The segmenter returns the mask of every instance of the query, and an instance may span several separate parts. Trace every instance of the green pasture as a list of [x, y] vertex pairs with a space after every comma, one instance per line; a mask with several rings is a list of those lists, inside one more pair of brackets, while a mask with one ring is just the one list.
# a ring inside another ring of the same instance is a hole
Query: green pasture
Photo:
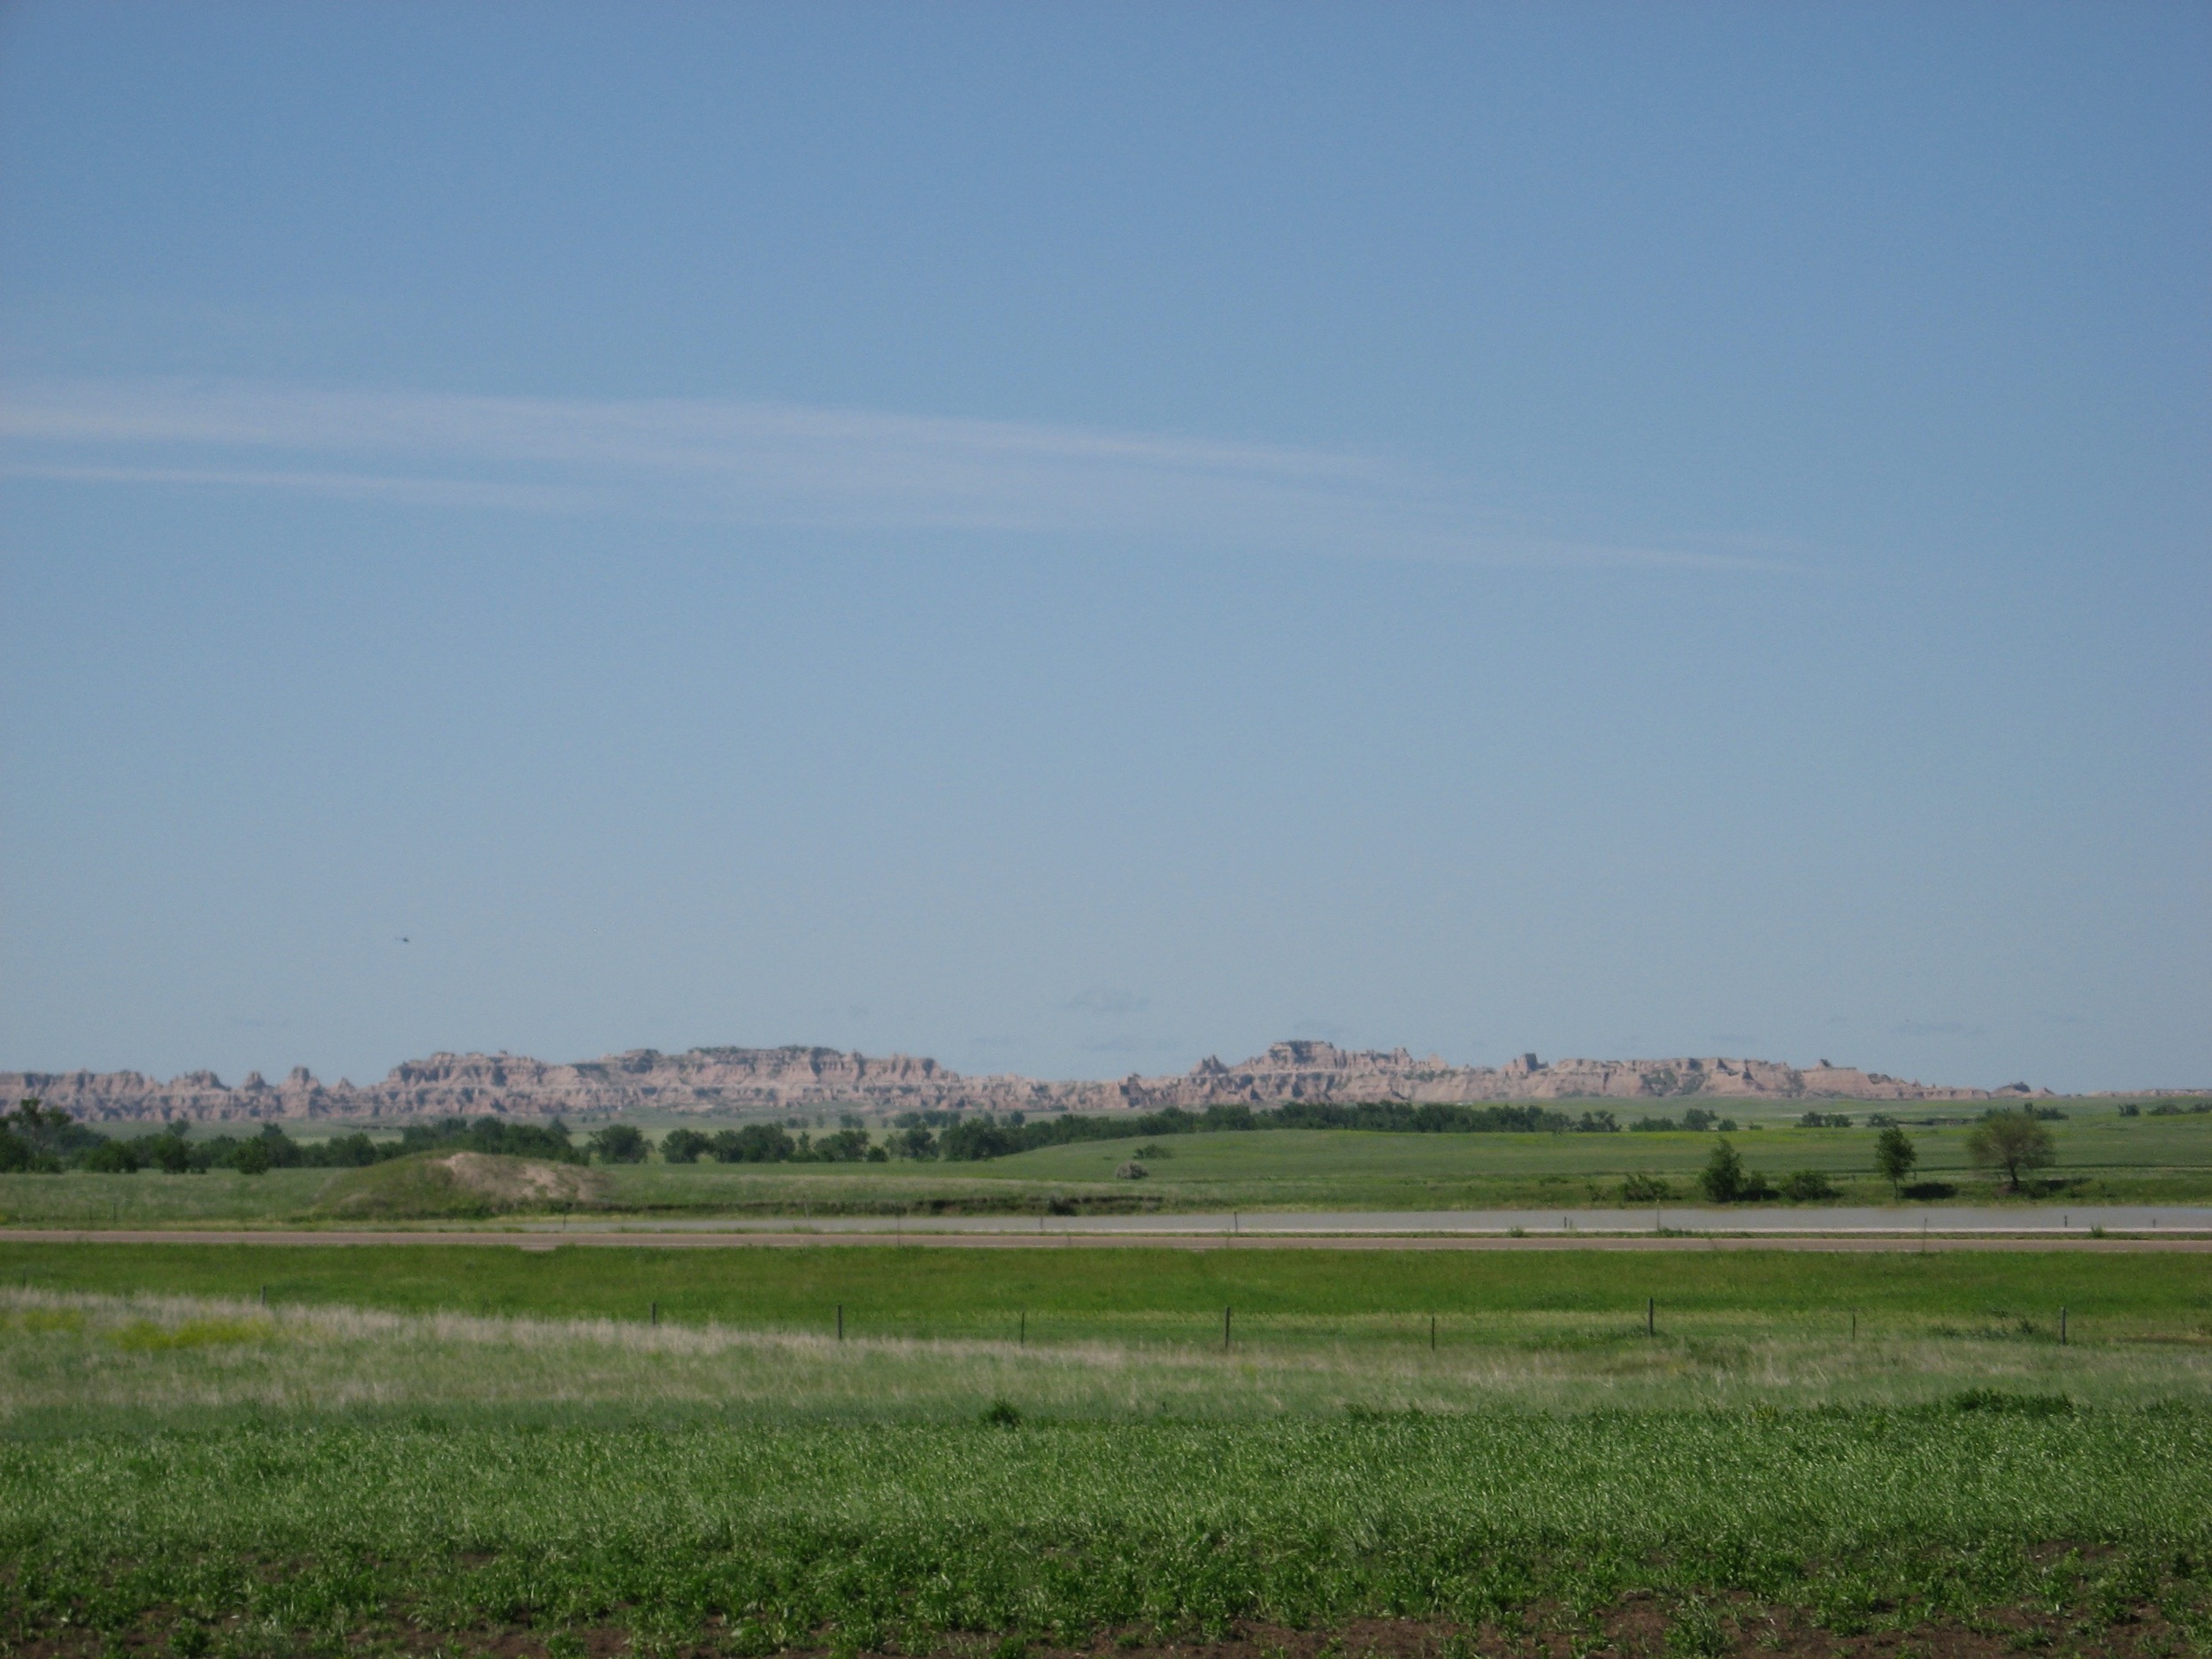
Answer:
[[2199, 1258], [2169, 1255], [1462, 1252], [830, 1248], [693, 1251], [579, 1246], [541, 1254], [498, 1246], [304, 1247], [16, 1245], [0, 1254], [0, 1424], [14, 1433], [213, 1422], [238, 1415], [382, 1417], [426, 1408], [492, 1422], [737, 1417], [756, 1420], [965, 1420], [999, 1398], [1052, 1420], [1252, 1419], [1341, 1411], [1732, 1408], [1746, 1404], [1913, 1403], [1971, 1386], [2024, 1389], [2108, 1404], [2212, 1398], [2212, 1283]]
[[1196, 1341], [1217, 1340], [1222, 1309], [1232, 1308], [1256, 1340], [1275, 1322], [1396, 1320], [1399, 1338], [1425, 1337], [1427, 1315], [1447, 1316], [1475, 1333], [1488, 1314], [1577, 1314], [1641, 1323], [1650, 1298], [1673, 1315], [1702, 1314], [1951, 1320], [2051, 1325], [2065, 1305], [2079, 1336], [2138, 1334], [2178, 1342], [2212, 1342], [2212, 1265], [2200, 1255], [2068, 1252], [1543, 1251], [1536, 1252], [1112, 1248], [1002, 1249], [859, 1245], [695, 1249], [573, 1246], [539, 1252], [495, 1245], [310, 1246], [0, 1243], [0, 1283], [50, 1291], [260, 1298], [283, 1304], [548, 1317], [646, 1319], [657, 1302], [663, 1320], [817, 1332], [833, 1329], [840, 1305], [853, 1335], [1001, 1337], [1025, 1313], [1038, 1339], [1085, 1340], [1154, 1331]]
[[[1662, 1132], [1609, 1134], [1389, 1134], [1331, 1130], [1157, 1137], [1141, 1188], [1174, 1208], [1453, 1209], [1617, 1202], [1623, 1178], [1639, 1172], [1671, 1180], [1685, 1202], [1696, 1202], [1694, 1181], [1718, 1138], [1711, 1133]], [[2186, 1192], [2212, 1195], [2212, 1116], [2125, 1118], [2103, 1111], [2052, 1124], [2057, 1165], [2045, 1172], [2083, 1197], [2177, 1199]], [[1856, 1203], [1891, 1202], [1891, 1187], [1874, 1172], [1875, 1129], [1806, 1129], [1790, 1124], [1730, 1135], [1748, 1168], [1777, 1178], [1801, 1168], [1824, 1172]], [[1034, 1183], [1104, 1183], [1141, 1142], [1119, 1140], [1043, 1148], [969, 1167], [984, 1179]], [[1964, 1126], [1909, 1130], [1920, 1154], [1914, 1180], [1950, 1184], [1959, 1198], [1987, 1202], [2001, 1186], [1967, 1159]]]
[[[614, 1210], [664, 1216], [896, 1214], [1156, 1209], [1164, 1210], [1540, 1209], [1619, 1204], [1622, 1180], [1636, 1173], [1669, 1181], [1681, 1203], [1695, 1202], [1694, 1180], [1717, 1137], [1688, 1132], [1608, 1134], [1394, 1134], [1343, 1131], [1269, 1131], [1079, 1143], [983, 1162], [865, 1164], [644, 1164], [606, 1168]], [[0, 1175], [0, 1225], [124, 1226], [315, 1224], [319, 1202], [345, 1171], [277, 1170], [264, 1174]], [[2051, 1203], [2212, 1202], [2212, 1115], [2125, 1118], [2099, 1107], [2052, 1125], [2058, 1164], [2039, 1175], [2032, 1198]], [[1837, 1184], [1839, 1203], [1889, 1204], [1892, 1188], [1873, 1172], [1874, 1131], [1774, 1125], [1731, 1136], [1749, 1167], [1776, 1179], [1799, 1169], [1819, 1170]], [[1910, 1130], [1921, 1154], [1913, 1206], [2001, 1200], [2002, 1184], [1968, 1163], [1962, 1126]], [[1157, 1147], [1141, 1181], [1114, 1178], [1141, 1145]]]

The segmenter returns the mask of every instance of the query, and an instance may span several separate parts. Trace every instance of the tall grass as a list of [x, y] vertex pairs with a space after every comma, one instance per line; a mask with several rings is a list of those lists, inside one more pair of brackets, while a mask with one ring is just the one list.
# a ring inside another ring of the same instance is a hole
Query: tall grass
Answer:
[[19, 1436], [266, 1417], [399, 1418], [425, 1409], [469, 1422], [733, 1418], [758, 1422], [961, 1422], [1001, 1399], [1033, 1420], [1144, 1422], [1166, 1417], [1229, 1422], [1341, 1412], [1663, 1409], [1926, 1402], [1974, 1386], [2057, 1394], [2107, 1405], [2212, 1396], [2212, 1348], [2182, 1342], [2093, 1340], [2060, 1347], [2052, 1331], [1917, 1316], [1863, 1324], [1855, 1340], [1832, 1322], [1720, 1312], [1673, 1316], [1657, 1337], [1621, 1317], [1539, 1312], [1437, 1321], [1433, 1349], [1426, 1323], [1253, 1316], [1225, 1352], [1217, 1324], [1203, 1340], [1157, 1317], [1130, 1317], [1113, 1340], [1095, 1317], [1059, 1336], [1046, 1317], [994, 1339], [870, 1337], [714, 1325], [391, 1312], [170, 1297], [108, 1297], [0, 1292], [0, 1427]]

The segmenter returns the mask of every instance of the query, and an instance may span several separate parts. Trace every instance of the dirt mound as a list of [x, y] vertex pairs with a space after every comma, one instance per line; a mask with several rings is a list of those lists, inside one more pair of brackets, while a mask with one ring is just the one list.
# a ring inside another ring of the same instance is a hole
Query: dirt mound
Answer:
[[419, 1154], [347, 1171], [327, 1187], [317, 1208], [324, 1215], [349, 1217], [383, 1217], [483, 1216], [528, 1210], [562, 1210], [603, 1207], [607, 1202], [609, 1184], [604, 1173], [583, 1166], [468, 1151]]

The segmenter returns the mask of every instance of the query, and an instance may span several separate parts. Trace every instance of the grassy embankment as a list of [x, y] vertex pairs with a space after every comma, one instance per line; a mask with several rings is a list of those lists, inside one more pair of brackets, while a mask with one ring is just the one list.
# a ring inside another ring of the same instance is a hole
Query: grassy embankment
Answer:
[[[1409, 1210], [1617, 1205], [1628, 1174], [1662, 1178], [1686, 1204], [1716, 1137], [1695, 1133], [1400, 1135], [1345, 1132], [1272, 1131], [1158, 1138], [1143, 1181], [1115, 1180], [1112, 1173], [1141, 1144], [1134, 1140], [1062, 1146], [974, 1164], [670, 1165], [657, 1162], [608, 1169], [607, 1204], [615, 1212], [671, 1215], [925, 1214], [938, 1210], [1041, 1213], [1053, 1204], [1178, 1210]], [[347, 1171], [288, 1170], [260, 1175], [0, 1175], [0, 1219], [13, 1225], [269, 1225], [332, 1219], [319, 1207]], [[2036, 1182], [2045, 1202], [2212, 1202], [2212, 1115], [2128, 1118], [2099, 1108], [2073, 1107], [2076, 1117], [2051, 1125], [2059, 1161]], [[1839, 1203], [1890, 1204], [1891, 1188], [1873, 1173], [1873, 1131], [1775, 1126], [1732, 1136], [1749, 1168], [1778, 1179], [1798, 1168], [1820, 1171], [1838, 1185]], [[2001, 1185], [1966, 1159], [1962, 1126], [1914, 1130], [1926, 1194], [1906, 1201], [1916, 1207], [2003, 1199]]]

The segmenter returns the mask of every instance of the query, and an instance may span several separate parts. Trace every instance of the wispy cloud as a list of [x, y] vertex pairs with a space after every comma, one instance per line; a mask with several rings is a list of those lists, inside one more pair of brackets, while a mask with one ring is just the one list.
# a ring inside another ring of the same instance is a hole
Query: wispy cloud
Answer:
[[1385, 457], [1345, 451], [1175, 435], [733, 401], [528, 399], [388, 391], [314, 390], [246, 382], [53, 380], [17, 384], [0, 396], [0, 468], [12, 475], [87, 484], [285, 491], [438, 507], [635, 514], [822, 528], [937, 528], [1064, 534], [1105, 532], [1374, 556], [1493, 563], [1732, 569], [1775, 569], [1778, 561], [1740, 548], [1633, 546], [1533, 534], [1502, 525], [1456, 484]]

